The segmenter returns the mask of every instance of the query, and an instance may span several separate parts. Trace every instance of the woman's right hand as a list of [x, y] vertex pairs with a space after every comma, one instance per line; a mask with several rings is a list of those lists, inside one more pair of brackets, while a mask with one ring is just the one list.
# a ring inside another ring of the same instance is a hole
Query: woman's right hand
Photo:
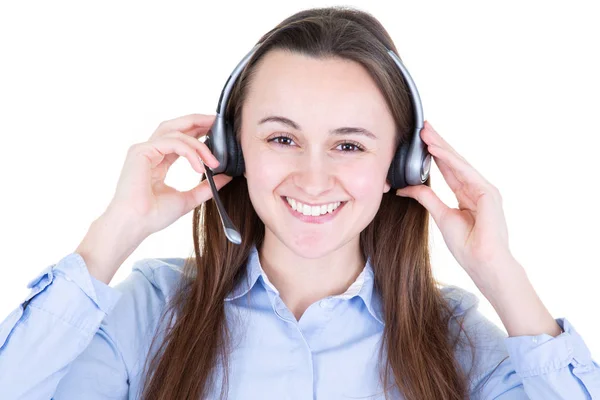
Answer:
[[[118, 182], [115, 194], [106, 212], [115, 212], [129, 222], [136, 225], [135, 230], [144, 238], [165, 228], [213, 196], [209, 184], [206, 179], [191, 190], [181, 192], [165, 184], [164, 180], [170, 167], [181, 156], [186, 158], [194, 170], [200, 174], [206, 172], [203, 163], [214, 169], [220, 164], [205, 144], [197, 138], [206, 135], [216, 116], [214, 115], [192, 114], [161, 122], [147, 142], [137, 143], [130, 147]], [[232, 180], [232, 177], [222, 174], [214, 175], [215, 186], [219, 189]]]

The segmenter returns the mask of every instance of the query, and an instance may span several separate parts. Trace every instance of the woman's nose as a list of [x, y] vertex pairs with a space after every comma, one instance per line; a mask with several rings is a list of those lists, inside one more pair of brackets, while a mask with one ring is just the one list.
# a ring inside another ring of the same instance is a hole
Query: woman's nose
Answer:
[[323, 193], [331, 189], [334, 185], [335, 180], [334, 173], [334, 168], [325, 160], [323, 156], [314, 155], [310, 156], [306, 155], [301, 162], [297, 163], [297, 167], [294, 176], [294, 183], [309, 196], [317, 198]]

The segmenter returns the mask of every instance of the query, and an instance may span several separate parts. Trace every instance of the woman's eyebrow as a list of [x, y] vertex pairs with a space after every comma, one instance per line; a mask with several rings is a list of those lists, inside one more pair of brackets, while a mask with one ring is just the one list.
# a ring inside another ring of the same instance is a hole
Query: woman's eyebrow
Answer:
[[[366, 129], [361, 127], [341, 127], [329, 131], [330, 134], [334, 135], [338, 135], [357, 134], [366, 136], [377, 141], [377, 137], [373, 133]], [[275, 122], [283, 124], [292, 128], [296, 130], [301, 130], [301, 127], [295, 122], [288, 118], [280, 116], [272, 115], [261, 119], [258, 124], [259, 125], [268, 122]]]

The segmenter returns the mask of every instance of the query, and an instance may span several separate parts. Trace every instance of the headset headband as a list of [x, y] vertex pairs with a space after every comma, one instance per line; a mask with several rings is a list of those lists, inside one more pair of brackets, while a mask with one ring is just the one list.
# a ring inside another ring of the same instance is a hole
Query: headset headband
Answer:
[[[388, 53], [400, 70], [409, 88], [415, 122], [415, 127], [408, 151], [407, 162], [405, 166], [405, 179], [408, 185], [418, 185], [424, 183], [429, 176], [430, 164], [430, 156], [426, 150], [426, 145], [420, 137], [420, 132], [423, 127], [423, 113], [421, 101], [417, 88], [410, 74], [394, 51], [387, 48]], [[221, 93], [216, 111], [217, 115], [211, 131], [211, 142], [212, 152], [220, 163], [218, 167], [212, 170], [216, 174], [224, 171], [229, 161], [226, 147], [225, 113], [232, 88], [249, 60], [262, 43], [259, 43], [243, 58], [230, 75]]]

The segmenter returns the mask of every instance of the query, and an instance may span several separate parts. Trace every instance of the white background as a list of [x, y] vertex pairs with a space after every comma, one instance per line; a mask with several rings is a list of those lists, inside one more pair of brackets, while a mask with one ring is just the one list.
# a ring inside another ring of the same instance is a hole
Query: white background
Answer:
[[[283, 19], [301, 9], [338, 3], [302, 1], [289, 2], [139, 2], [40, 2], [3, 3], [0, 9], [0, 48], [1, 212], [0, 321], [27, 296], [26, 284], [42, 270], [75, 250], [93, 220], [103, 212], [113, 195], [126, 152], [132, 144], [147, 140], [160, 121], [191, 113], [214, 113], [222, 86], [236, 64], [264, 34]], [[421, 94], [425, 117], [451, 145], [502, 192], [513, 254], [525, 268], [539, 295], [554, 317], [567, 317], [581, 333], [596, 360], [600, 359], [598, 228], [600, 224], [598, 98], [600, 91], [598, 50], [599, 24], [591, 2], [501, 2], [493, 5], [475, 1], [432, 2], [372, 1], [345, 2], [372, 13], [389, 31]], [[187, 257], [193, 252], [191, 211], [171, 226], [150, 236], [128, 259], [111, 282], [112, 287], [129, 274], [133, 261], [148, 257]], [[480, 294], [482, 313], [502, 327], [494, 311], [449, 252], [432, 218], [432, 260], [438, 279]], [[192, 188], [200, 178], [185, 159], [179, 159], [168, 174], [167, 183], [183, 191]], [[432, 188], [448, 205], [458, 205], [436, 165], [432, 165]]]

